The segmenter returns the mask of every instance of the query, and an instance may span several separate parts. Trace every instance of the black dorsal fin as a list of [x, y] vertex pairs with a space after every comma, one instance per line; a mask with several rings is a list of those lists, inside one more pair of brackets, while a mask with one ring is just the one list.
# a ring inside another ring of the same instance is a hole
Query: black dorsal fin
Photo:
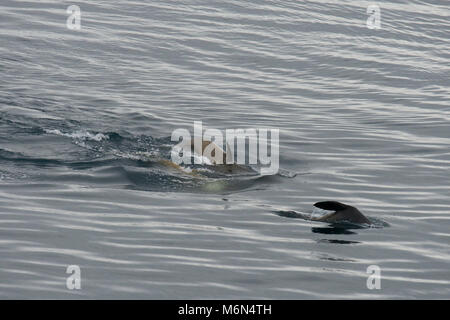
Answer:
[[346, 205], [336, 201], [326, 201], [322, 202], [318, 202], [313, 205], [316, 207], [324, 210], [335, 211], [339, 211], [344, 210], [349, 206], [346, 206]]

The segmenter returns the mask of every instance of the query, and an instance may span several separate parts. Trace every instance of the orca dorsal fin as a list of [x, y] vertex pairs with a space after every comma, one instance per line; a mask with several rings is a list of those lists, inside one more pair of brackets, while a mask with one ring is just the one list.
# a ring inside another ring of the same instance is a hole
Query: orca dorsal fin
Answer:
[[324, 210], [335, 211], [339, 211], [344, 210], [349, 207], [337, 201], [326, 201], [322, 202], [318, 202], [313, 205], [316, 207]]

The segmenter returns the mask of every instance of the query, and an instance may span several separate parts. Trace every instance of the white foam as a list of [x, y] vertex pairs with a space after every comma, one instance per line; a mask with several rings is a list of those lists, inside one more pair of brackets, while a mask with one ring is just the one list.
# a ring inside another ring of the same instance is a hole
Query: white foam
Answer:
[[334, 210], [325, 210], [317, 207], [313, 207], [313, 211], [310, 214], [310, 218], [313, 219], [317, 219], [322, 217], [328, 214], [335, 212]]
[[213, 165], [213, 162], [207, 157], [199, 154], [195, 152], [194, 153], [184, 150], [181, 148], [176, 146], [176, 147], [173, 148], [172, 153], [177, 154], [178, 154], [182, 151], [186, 151], [185, 156], [191, 158], [191, 156], [194, 160], [194, 163], [198, 163], [206, 165]]
[[100, 141], [109, 139], [109, 136], [101, 133], [94, 134], [87, 131], [76, 131], [72, 133], [64, 133], [57, 129], [45, 129], [46, 133], [58, 135], [67, 137], [80, 140], [89, 140]]

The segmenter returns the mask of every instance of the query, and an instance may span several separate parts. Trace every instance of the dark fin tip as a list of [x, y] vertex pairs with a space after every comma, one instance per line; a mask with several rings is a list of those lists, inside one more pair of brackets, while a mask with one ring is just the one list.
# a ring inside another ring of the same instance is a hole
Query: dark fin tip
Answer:
[[333, 211], [338, 211], [345, 210], [348, 206], [339, 202], [335, 201], [325, 201], [323, 202], [318, 202], [313, 205], [316, 207], [325, 210]]

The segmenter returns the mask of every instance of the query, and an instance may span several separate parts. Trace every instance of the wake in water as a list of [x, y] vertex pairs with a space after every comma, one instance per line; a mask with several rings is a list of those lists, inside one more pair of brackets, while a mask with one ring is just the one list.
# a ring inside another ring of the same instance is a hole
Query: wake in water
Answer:
[[[224, 193], [251, 188], [264, 183], [271, 183], [282, 177], [292, 177], [296, 175], [284, 170], [273, 176], [261, 176], [256, 167], [231, 165], [234, 170], [223, 170], [224, 166], [216, 166], [205, 164], [199, 165], [195, 164], [179, 166], [171, 162], [171, 151], [174, 144], [169, 137], [159, 138], [144, 135], [136, 136], [127, 133], [105, 132], [68, 128], [61, 126], [61, 128], [35, 127], [26, 129], [25, 137], [17, 135], [10, 136], [14, 143], [11, 149], [0, 149], [0, 160], [3, 164], [0, 178], [5, 181], [20, 177], [40, 182], [62, 181], [68, 184], [75, 184], [91, 187], [114, 187], [153, 191], [160, 191]], [[17, 123], [9, 121], [8, 125], [17, 129]], [[36, 144], [46, 145], [39, 149]], [[35, 141], [31, 146], [28, 141]]]

